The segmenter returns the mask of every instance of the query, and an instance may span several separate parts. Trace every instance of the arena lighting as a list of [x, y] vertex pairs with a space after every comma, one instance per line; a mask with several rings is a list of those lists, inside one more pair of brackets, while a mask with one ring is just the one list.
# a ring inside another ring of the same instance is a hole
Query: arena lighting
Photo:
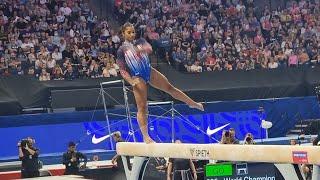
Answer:
[[272, 126], [273, 125], [272, 122], [264, 120], [262, 120], [261, 123], [261, 128], [265, 129], [266, 139], [268, 139], [268, 128], [269, 130]]
[[262, 120], [261, 125], [262, 128], [265, 129], [270, 129], [272, 126], [273, 125], [272, 122], [264, 120]]

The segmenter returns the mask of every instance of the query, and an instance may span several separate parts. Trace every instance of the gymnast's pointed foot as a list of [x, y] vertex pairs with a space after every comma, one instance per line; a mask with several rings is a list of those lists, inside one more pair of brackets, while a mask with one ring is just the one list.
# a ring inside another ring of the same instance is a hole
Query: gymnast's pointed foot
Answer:
[[144, 138], [143, 139], [146, 144], [156, 143], [155, 142], [152, 138], [149, 137], [151, 136], [144, 136]]
[[200, 111], [204, 111], [204, 108], [202, 103], [196, 103], [188, 106], [191, 108], [194, 108], [200, 110]]

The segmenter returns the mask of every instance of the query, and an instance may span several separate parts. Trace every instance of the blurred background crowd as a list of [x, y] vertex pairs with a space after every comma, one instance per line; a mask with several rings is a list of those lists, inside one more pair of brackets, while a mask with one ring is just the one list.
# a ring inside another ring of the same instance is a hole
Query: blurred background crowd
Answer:
[[263, 9], [259, 8], [255, 6], [253, 0], [160, 0], [156, 1], [130, 1], [121, 4], [118, 8], [118, 15], [123, 23], [128, 20], [136, 26], [140, 35], [146, 37], [157, 49], [159, 57], [166, 62], [171, 64], [178, 69], [190, 72], [243, 70], [260, 69], [270, 69], [303, 66], [314, 66], [320, 63], [320, 56], [319, 52], [320, 40], [320, 5], [319, 1], [308, 1], [304, 0], [294, 1], [286, 1], [286, 6], [271, 10], [268, 5]]
[[[143, 0], [117, 0], [115, 6], [115, 17], [109, 17], [121, 24], [128, 21], [136, 27], [137, 36], [145, 38], [153, 45], [155, 57], [173, 66], [180, 71], [195, 72], [287, 68], [300, 66], [313, 67], [320, 64], [320, 4], [318, 0], [311, 0], [287, 1], [286, 6], [272, 10], [267, 6], [263, 9], [254, 6], [253, 0], [157, 0], [153, 1]], [[1, 0], [0, 5], [0, 76], [25, 75], [31, 75], [42, 81], [51, 80], [71, 80], [81, 78], [94, 78], [118, 76], [119, 68], [115, 63], [117, 50], [121, 43], [121, 35], [118, 31], [119, 27], [111, 27], [107, 20], [96, 16], [91, 9], [87, 0]]]
[[115, 63], [115, 56], [120, 40], [116, 33], [110, 28], [107, 21], [98, 19], [90, 8], [86, 0], [2, 0], [0, 4], [0, 76], [21, 75], [27, 74], [34, 76], [42, 81], [51, 80], [70, 80], [78, 78], [91, 78], [117, 76], [118, 67]]

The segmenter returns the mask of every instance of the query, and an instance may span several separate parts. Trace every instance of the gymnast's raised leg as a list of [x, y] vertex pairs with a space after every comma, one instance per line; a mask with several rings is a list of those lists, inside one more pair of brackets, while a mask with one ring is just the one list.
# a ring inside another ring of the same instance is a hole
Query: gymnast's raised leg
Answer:
[[204, 111], [203, 105], [201, 103], [197, 103], [194, 101], [184, 93], [183, 92], [172, 85], [165, 76], [155, 69], [153, 68], [151, 68], [151, 74], [150, 85], [165, 92], [169, 94], [174, 98], [183, 102], [187, 104], [189, 107], [198, 109], [202, 111]]

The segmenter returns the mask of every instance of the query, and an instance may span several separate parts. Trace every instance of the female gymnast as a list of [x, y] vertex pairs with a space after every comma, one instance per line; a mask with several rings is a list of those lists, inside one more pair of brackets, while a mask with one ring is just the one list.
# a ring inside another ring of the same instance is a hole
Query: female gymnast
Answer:
[[148, 133], [147, 120], [148, 107], [147, 102], [147, 84], [148, 84], [169, 94], [174, 98], [183, 102], [187, 104], [189, 107], [198, 109], [202, 111], [204, 110], [203, 105], [194, 101], [184, 93], [169, 83], [167, 78], [162, 74], [151, 66], [148, 54], [152, 53], [152, 48], [150, 44], [143, 38], [135, 40], [135, 31], [134, 26], [130, 23], [125, 23], [121, 29], [121, 33], [125, 40], [122, 45], [118, 50], [117, 55], [117, 63], [120, 69], [120, 73], [125, 81], [127, 81], [133, 87], [133, 91], [138, 110], [137, 115], [138, 123], [143, 136], [144, 143], [152, 143], [154, 142], [150, 137]]

